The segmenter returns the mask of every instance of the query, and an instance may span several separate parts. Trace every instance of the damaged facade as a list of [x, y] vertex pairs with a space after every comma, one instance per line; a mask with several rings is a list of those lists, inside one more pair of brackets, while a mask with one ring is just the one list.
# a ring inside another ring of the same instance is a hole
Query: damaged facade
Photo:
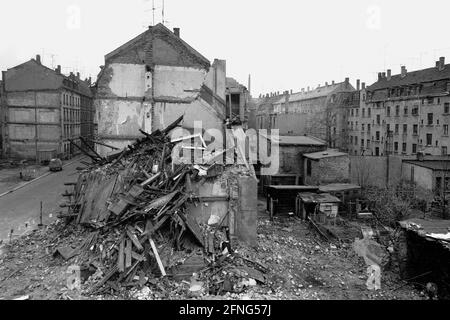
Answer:
[[[139, 129], [149, 133], [166, 126], [184, 114], [184, 128], [194, 128], [194, 122], [200, 121], [203, 129], [215, 129], [222, 130], [225, 114], [226, 64], [224, 60], [215, 60], [212, 64], [180, 38], [180, 30], [176, 27], [173, 33], [162, 24], [158, 24], [105, 56], [105, 63], [98, 77], [95, 96], [96, 115], [98, 120], [98, 137], [102, 142], [119, 148], [123, 148], [139, 137]], [[98, 152], [104, 155], [112, 150], [98, 146]]]
[[227, 77], [226, 80], [226, 117], [232, 120], [237, 119], [242, 124], [244, 128], [248, 128], [249, 114], [249, 102], [251, 99], [249, 90], [243, 85], [239, 83], [233, 78]]
[[38, 54], [36, 58], [3, 72], [5, 103], [3, 115], [4, 130], [3, 140], [4, 156], [11, 157], [33, 159], [40, 162], [57, 156], [61, 158], [71, 158], [78, 151], [71, 145], [70, 140], [80, 142], [80, 137], [92, 139], [95, 131], [93, 106], [90, 79], [82, 80], [78, 72], [76, 76], [72, 73], [68, 76], [62, 75], [60, 65], [54, 70], [43, 65]]

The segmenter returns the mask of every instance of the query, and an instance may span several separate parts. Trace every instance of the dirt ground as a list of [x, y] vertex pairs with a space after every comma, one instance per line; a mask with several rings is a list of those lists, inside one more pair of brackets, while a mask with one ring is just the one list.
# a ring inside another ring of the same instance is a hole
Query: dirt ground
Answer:
[[[365, 285], [367, 278], [366, 271], [367, 267], [362, 258], [356, 255], [350, 243], [335, 246], [324, 241], [307, 225], [296, 218], [288, 217], [276, 217], [273, 222], [269, 220], [262, 201], [260, 201], [258, 223], [258, 246], [254, 248], [238, 245], [234, 247], [239, 254], [265, 265], [270, 270], [266, 277], [266, 283], [250, 287], [241, 293], [230, 293], [220, 296], [204, 295], [195, 299], [242, 299], [325, 300], [393, 300], [397, 299], [410, 300], [426, 299], [425, 295], [401, 281], [389, 271], [383, 271], [381, 282], [382, 289], [377, 291], [369, 291]], [[3, 247], [0, 254], [0, 299], [12, 299], [26, 295], [31, 299], [180, 299], [192, 298], [188, 295], [189, 284], [185, 282], [177, 282], [167, 279], [162, 279], [158, 281], [150, 280], [142, 288], [123, 289], [113, 295], [90, 296], [86, 293], [87, 285], [83, 284], [80, 291], [67, 289], [67, 269], [72, 264], [52, 255], [57, 246], [70, 243], [76, 246], [83, 240], [82, 230], [73, 231], [59, 223], [34, 232]]]

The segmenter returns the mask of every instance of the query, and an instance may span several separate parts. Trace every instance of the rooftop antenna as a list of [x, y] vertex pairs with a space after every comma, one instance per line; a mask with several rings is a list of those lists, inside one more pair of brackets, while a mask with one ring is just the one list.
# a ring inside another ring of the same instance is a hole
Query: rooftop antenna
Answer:
[[154, 0], [152, 0], [152, 10], [153, 22], [152, 24], [154, 27], [155, 23], [155, 5]]
[[165, 25], [165, 0], [162, 0], [162, 24]]

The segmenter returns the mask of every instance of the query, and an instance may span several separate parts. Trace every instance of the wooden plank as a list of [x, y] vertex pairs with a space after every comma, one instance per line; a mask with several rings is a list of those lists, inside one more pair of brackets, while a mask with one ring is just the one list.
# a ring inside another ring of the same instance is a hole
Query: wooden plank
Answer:
[[122, 240], [119, 246], [118, 261], [118, 271], [120, 272], [124, 272], [125, 269], [124, 264], [124, 246], [125, 240]]
[[204, 246], [202, 232], [197, 222], [191, 215], [184, 215], [183, 213], [179, 212], [178, 213], [178, 214], [183, 220], [186, 224], [186, 226], [191, 232], [201, 245]]
[[166, 273], [163, 265], [161, 260], [154, 242], [151, 237], [149, 237], [149, 241], [153, 252], [157, 261], [157, 263], [161, 272], [162, 276], [166, 276]]
[[139, 251], [143, 251], [144, 249], [138, 239], [136, 235], [132, 233], [132, 230], [130, 230], [130, 227], [128, 227], [127, 232], [128, 237], [130, 238], [134, 245], [137, 249]]
[[138, 261], [146, 261], [146, 258], [144, 256], [133, 251], [131, 253], [132, 258]]
[[131, 240], [127, 239], [125, 242], [125, 268], [127, 268], [131, 267], [132, 263], [132, 257], [131, 252], [132, 252], [131, 248], [132, 244]]
[[141, 182], [141, 187], [143, 187], [151, 183], [157, 179], [161, 174], [160, 172], [158, 173], [152, 177], [148, 179], [142, 183]]

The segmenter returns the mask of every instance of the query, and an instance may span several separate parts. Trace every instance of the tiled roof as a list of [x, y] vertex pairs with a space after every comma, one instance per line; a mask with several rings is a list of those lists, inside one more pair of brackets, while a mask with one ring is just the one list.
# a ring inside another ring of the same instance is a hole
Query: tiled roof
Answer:
[[316, 160], [333, 157], [349, 156], [348, 155], [347, 153], [341, 152], [335, 149], [327, 149], [327, 150], [319, 152], [304, 154], [303, 156], [309, 159]]
[[310, 136], [278, 136], [278, 138], [274, 136], [268, 136], [261, 134], [264, 137], [271, 140], [279, 143], [279, 145], [295, 145], [316, 146], [325, 146], [326, 142], [320, 139]]
[[405, 77], [401, 78], [401, 74], [393, 75], [389, 81], [385, 78], [382, 79], [369, 86], [367, 89], [368, 91], [372, 91], [391, 87], [404, 86], [422, 83], [426, 82], [430, 82], [445, 79], [450, 79], [450, 64], [446, 64], [441, 72], [437, 67], [434, 67], [425, 69], [411, 72], [407, 72]]
[[[355, 90], [353, 86], [349, 83], [341, 82], [342, 83], [337, 83], [326, 86], [320, 86], [313, 90], [301, 92], [294, 93], [289, 95], [289, 102], [299, 101], [311, 99], [322, 97], [326, 97], [335, 92], [351, 92]], [[285, 94], [277, 97], [279, 98], [273, 104], [280, 104], [285, 103]]]
[[161, 23], [159, 23], [152, 27], [121, 46], [109, 53], [105, 57], [105, 61], [122, 51], [128, 48], [139, 41], [143, 38], [150, 32], [154, 31], [157, 32], [161, 32], [165, 34], [175, 41], [176, 41], [185, 47], [189, 53], [196, 57], [202, 64], [206, 66], [210, 66], [210, 61], [193, 48], [187, 43], [182, 39], [174, 34], [171, 30]]
[[416, 160], [408, 160], [403, 162], [407, 163], [412, 164], [433, 170], [441, 170], [450, 171], [450, 160], [426, 160], [422, 161]]

